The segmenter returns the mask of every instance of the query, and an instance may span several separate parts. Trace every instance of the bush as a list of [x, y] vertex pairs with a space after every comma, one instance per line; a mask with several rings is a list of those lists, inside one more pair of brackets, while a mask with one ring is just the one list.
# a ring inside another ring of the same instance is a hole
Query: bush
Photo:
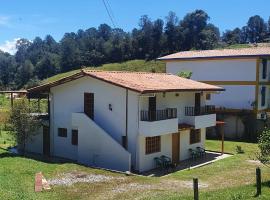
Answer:
[[258, 155], [257, 156], [258, 160], [259, 160], [264, 164], [270, 164], [270, 129], [267, 128], [259, 135], [258, 140], [258, 146], [260, 151]]
[[192, 72], [190, 71], [180, 71], [182, 72], [178, 72], [177, 75], [180, 77], [190, 79], [192, 75]]
[[239, 154], [243, 154], [244, 152], [244, 151], [241, 146], [236, 146], [236, 152]]

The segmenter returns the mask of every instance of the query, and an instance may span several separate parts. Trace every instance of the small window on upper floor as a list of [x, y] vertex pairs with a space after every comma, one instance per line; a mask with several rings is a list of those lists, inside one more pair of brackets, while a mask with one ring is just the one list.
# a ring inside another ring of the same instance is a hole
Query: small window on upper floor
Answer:
[[267, 59], [262, 59], [262, 79], [266, 79], [267, 75]]
[[58, 136], [61, 137], [67, 137], [67, 129], [65, 128], [58, 128]]
[[206, 100], [211, 100], [211, 94], [207, 93], [209, 94], [206, 94]]
[[73, 129], [72, 132], [72, 139], [71, 137], [72, 141], [71, 139], [72, 146], [73, 145], [77, 146], [78, 144], [78, 130]]
[[264, 85], [261, 89], [261, 106], [265, 106], [266, 100], [266, 88]]

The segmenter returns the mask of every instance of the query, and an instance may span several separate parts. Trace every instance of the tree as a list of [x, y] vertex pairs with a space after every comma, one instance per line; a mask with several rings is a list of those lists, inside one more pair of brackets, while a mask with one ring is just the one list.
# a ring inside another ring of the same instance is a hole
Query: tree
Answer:
[[258, 160], [260, 160], [260, 162], [266, 165], [269, 165], [270, 163], [270, 129], [266, 129], [259, 135], [258, 140], [258, 146], [260, 151], [258, 155], [257, 156]]
[[203, 29], [204, 31], [206, 27], [207, 29], [207, 23], [210, 18], [207, 13], [202, 10], [195, 10], [194, 12], [188, 13], [180, 23], [180, 26], [182, 31], [184, 35], [184, 41], [183, 45], [185, 49], [185, 50], [189, 50], [193, 48], [197, 49], [201, 49], [201, 44], [200, 40], [204, 40], [205, 36], [205, 33], [202, 33]]
[[9, 120], [13, 128], [13, 133], [15, 137], [18, 144], [18, 148], [24, 153], [25, 152], [26, 142], [32, 139], [32, 137], [36, 134], [37, 130], [40, 126], [40, 122], [37, 118], [37, 117], [31, 114], [31, 111], [35, 112], [37, 109], [30, 105], [27, 99], [26, 98], [22, 98], [15, 101], [13, 107], [10, 112], [9, 116], [10, 116]]
[[192, 75], [192, 71], [180, 71], [182, 72], [178, 72], [177, 75], [180, 77], [190, 79]]
[[179, 21], [178, 18], [174, 12], [169, 12], [168, 16], [166, 18], [165, 32], [164, 33], [166, 41], [166, 54], [173, 53], [180, 50], [182, 42], [183, 42], [183, 37], [181, 33], [178, 25]]
[[267, 27], [265, 21], [264, 23], [264, 19], [257, 15], [250, 17], [247, 24], [247, 33], [249, 42], [254, 43], [263, 42], [266, 36]]
[[231, 31], [232, 30], [226, 30], [222, 37], [222, 41], [229, 45], [236, 44], [237, 44], [241, 43], [241, 30], [239, 28], [235, 28], [235, 29]]

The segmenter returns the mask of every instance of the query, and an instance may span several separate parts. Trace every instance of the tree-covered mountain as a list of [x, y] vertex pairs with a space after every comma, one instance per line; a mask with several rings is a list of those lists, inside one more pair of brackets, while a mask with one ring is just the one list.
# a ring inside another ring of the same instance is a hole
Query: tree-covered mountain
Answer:
[[187, 14], [183, 19], [179, 20], [175, 13], [169, 12], [165, 20], [161, 19], [152, 20], [146, 15], [142, 16], [139, 21], [139, 27], [134, 29], [130, 32], [126, 32], [118, 28], [113, 28], [106, 24], [102, 24], [97, 28], [90, 28], [86, 30], [79, 30], [76, 32], [66, 33], [59, 42], [55, 41], [53, 37], [49, 35], [42, 39], [38, 36], [32, 41], [25, 39], [20, 39], [17, 43], [17, 51], [15, 55], [11, 55], [0, 51], [0, 89], [16, 89], [36, 85], [41, 80], [62, 72], [79, 69], [83, 66], [99, 66], [106, 63], [122, 62], [129, 60], [138, 59], [151, 60], [161, 56], [179, 51], [195, 49], [204, 49], [223, 48], [229, 45], [266, 42], [270, 42], [270, 17], [267, 24], [259, 15], [250, 17], [246, 25], [242, 27], [226, 31], [221, 35], [218, 27], [208, 22], [210, 18], [207, 13], [201, 10], [197, 10]]

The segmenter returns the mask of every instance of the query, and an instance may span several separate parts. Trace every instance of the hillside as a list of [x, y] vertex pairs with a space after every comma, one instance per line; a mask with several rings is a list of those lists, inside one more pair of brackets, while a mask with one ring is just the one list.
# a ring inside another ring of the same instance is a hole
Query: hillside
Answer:
[[[130, 60], [132, 61], [128, 61], [121, 63], [115, 63], [105, 64], [99, 67], [86, 67], [85, 69], [99, 70], [116, 71], [139, 71], [152, 72], [150, 71], [159, 72], [165, 72], [165, 63], [160, 61], [154, 61], [134, 60]], [[58, 80], [62, 78], [76, 73], [80, 71], [80, 69], [76, 70], [75, 70], [64, 73], [58, 74], [42, 81], [42, 84], [52, 82]]]

